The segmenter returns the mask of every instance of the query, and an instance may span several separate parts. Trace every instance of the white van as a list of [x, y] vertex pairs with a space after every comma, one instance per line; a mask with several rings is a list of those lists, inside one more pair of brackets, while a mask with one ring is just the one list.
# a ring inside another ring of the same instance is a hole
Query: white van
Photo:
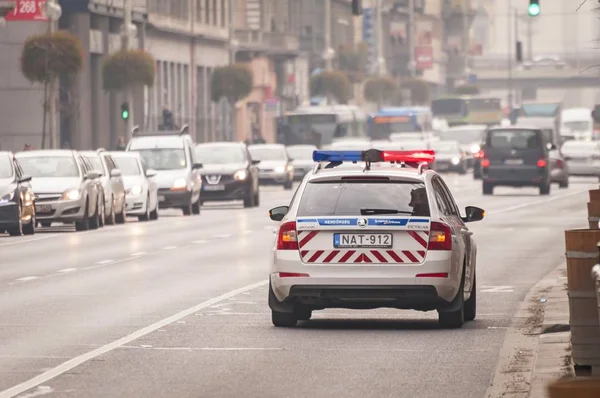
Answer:
[[563, 110], [562, 115], [561, 135], [564, 131], [567, 135], [573, 136], [576, 139], [591, 139], [593, 131], [593, 119], [591, 113], [591, 109], [585, 108], [572, 108]]

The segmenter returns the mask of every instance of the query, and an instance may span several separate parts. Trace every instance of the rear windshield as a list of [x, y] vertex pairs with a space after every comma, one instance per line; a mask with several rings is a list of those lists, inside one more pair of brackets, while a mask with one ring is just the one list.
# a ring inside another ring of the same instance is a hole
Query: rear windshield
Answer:
[[421, 183], [358, 180], [351, 181], [314, 182], [307, 184], [300, 201], [298, 212], [298, 216], [360, 216], [362, 209], [398, 210], [398, 215], [409, 215], [425, 217], [430, 215], [429, 205], [426, 193], [425, 185]]
[[539, 135], [537, 130], [516, 130], [513, 129], [509, 130], [493, 130], [488, 132], [487, 141], [487, 146], [498, 149], [515, 149], [519, 150], [538, 149], [542, 146], [540, 133]]

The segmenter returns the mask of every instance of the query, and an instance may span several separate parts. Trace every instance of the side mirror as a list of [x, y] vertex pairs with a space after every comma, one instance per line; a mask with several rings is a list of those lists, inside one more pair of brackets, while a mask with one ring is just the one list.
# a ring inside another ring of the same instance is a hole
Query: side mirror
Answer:
[[156, 171], [152, 169], [148, 169], [146, 172], [146, 176], [149, 178], [155, 177], [157, 174], [157, 172]]
[[194, 163], [192, 167], [193, 170], [198, 170], [203, 168], [203, 164], [201, 163]]
[[31, 176], [23, 176], [22, 178], [17, 181], [20, 183], [24, 183], [29, 182], [33, 179], [32, 178]]
[[101, 177], [101, 174], [95, 171], [91, 171], [87, 173], [85, 177], [86, 179], [91, 180], [97, 179]]
[[288, 158], [288, 162], [290, 163], [294, 161], [294, 159], [292, 158]]
[[252, 165], [257, 165], [262, 162], [259, 160], [253, 160], [251, 161]]
[[556, 145], [552, 144], [553, 143], [549, 143], [548, 142], [547, 147], [549, 151], [556, 150]]
[[485, 214], [484, 210], [480, 208], [472, 206], [467, 206], [465, 209], [466, 217], [462, 217], [463, 222], [471, 222], [480, 221], [484, 218]]
[[285, 216], [289, 210], [289, 206], [279, 206], [269, 210], [269, 216], [271, 220], [276, 221], [281, 221]]
[[122, 175], [122, 171], [119, 169], [113, 169], [110, 173], [110, 177], [115, 177], [113, 178], [121, 177]]

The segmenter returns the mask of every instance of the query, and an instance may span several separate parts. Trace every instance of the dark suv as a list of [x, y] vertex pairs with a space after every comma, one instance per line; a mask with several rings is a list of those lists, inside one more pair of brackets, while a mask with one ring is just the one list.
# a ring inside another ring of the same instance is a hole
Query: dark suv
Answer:
[[225, 201], [242, 200], [245, 208], [259, 206], [259, 189], [258, 170], [256, 166], [259, 162], [252, 159], [246, 145], [242, 143], [222, 142], [214, 142], [195, 145], [195, 158], [203, 164], [202, 175], [202, 202], [211, 201]]
[[551, 183], [549, 151], [555, 149], [552, 144], [547, 143], [542, 130], [534, 127], [522, 127], [518, 126], [492, 128], [486, 131], [482, 151], [484, 155], [481, 161], [481, 165], [483, 184], [483, 195], [492, 195], [495, 186], [526, 187], [524, 186], [538, 187], [541, 195], [549, 195]]

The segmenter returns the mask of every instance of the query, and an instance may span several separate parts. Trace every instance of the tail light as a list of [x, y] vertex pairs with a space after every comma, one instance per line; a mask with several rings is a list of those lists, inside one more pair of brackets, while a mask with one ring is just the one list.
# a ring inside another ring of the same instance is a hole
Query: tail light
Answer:
[[557, 159], [555, 162], [555, 168], [564, 169], [565, 164], [564, 163], [561, 159]]
[[490, 160], [488, 159], [482, 159], [481, 164], [482, 167], [489, 167], [490, 165]]
[[484, 158], [485, 156], [485, 154], [483, 150], [481, 150], [477, 152], [474, 154], [475, 159], [476, 158]]
[[431, 227], [429, 237], [429, 241], [428, 250], [452, 250], [452, 235], [451, 230], [449, 226], [443, 223], [437, 222], [431, 222]]
[[277, 250], [299, 250], [296, 229], [296, 221], [291, 221], [285, 223], [281, 225], [278, 232], [277, 243]]
[[542, 168], [546, 167], [547, 165], [547, 161], [545, 159], [541, 159], [537, 161], [537, 167]]

